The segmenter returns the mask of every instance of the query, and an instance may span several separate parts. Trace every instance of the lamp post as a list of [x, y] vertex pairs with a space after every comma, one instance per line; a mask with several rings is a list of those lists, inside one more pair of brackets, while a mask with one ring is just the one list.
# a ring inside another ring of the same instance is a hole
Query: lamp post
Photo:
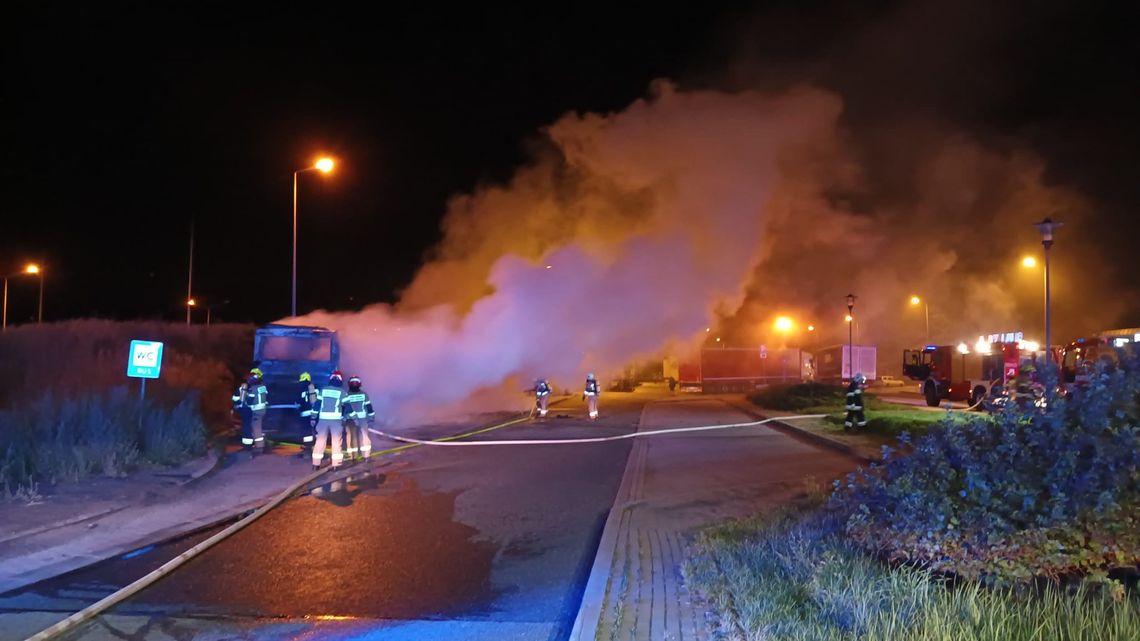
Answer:
[[1055, 222], [1047, 217], [1034, 225], [1042, 236], [1042, 244], [1044, 248], [1044, 273], [1045, 307], [1044, 311], [1045, 319], [1045, 343], [1047, 352], [1051, 349], [1050, 302], [1050, 250], [1053, 243], [1053, 232], [1064, 225], [1060, 222]]
[[916, 306], [920, 304], [924, 305], [925, 319], [925, 343], [929, 344], [930, 340], [929, 325], [929, 306], [927, 301], [914, 294], [909, 301], [912, 306]]
[[291, 317], [297, 317], [297, 214], [298, 192], [298, 177], [300, 173], [316, 170], [326, 174], [332, 171], [335, 162], [330, 158], [322, 157], [312, 166], [296, 170], [293, 174], [293, 207], [292, 280]]
[[965, 342], [961, 342], [957, 347], [957, 351], [961, 354], [962, 364], [962, 372], [964, 377], [965, 369], [965, 358], [969, 351], [969, 347]]
[[186, 321], [187, 326], [191, 324], [191, 308], [194, 304], [192, 292], [193, 261], [194, 253], [194, 237], [195, 229], [193, 220], [191, 220], [190, 227], [189, 254], [188, 275], [187, 298]]
[[[44, 291], [43, 270], [39, 265], [32, 263], [26, 266], [18, 275], [39, 275], [39, 282], [38, 319], [37, 323], [42, 323], [43, 315], [43, 297]], [[8, 282], [11, 275], [3, 277], [3, 296], [2, 311], [0, 323], [0, 331], [6, 330], [7, 322]]]
[[857, 297], [853, 294], [849, 293], [846, 297], [846, 301], [848, 310], [847, 320], [849, 327], [849, 341], [848, 364], [848, 369], [849, 379], [853, 379], [855, 373], [854, 370], [853, 331], [854, 320], [853, 311]]
[[37, 324], [42, 324], [43, 320], [44, 285], [44, 273], [42, 268], [38, 265], [33, 263], [26, 266], [24, 272], [26, 274], [38, 275], [39, 279], [39, 289], [37, 313]]

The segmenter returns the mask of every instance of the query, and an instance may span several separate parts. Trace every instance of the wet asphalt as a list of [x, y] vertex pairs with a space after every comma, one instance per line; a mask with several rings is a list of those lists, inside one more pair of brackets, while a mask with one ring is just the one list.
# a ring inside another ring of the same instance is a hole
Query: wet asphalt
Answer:
[[[621, 479], [631, 440], [597, 444], [478, 447], [420, 447], [357, 466], [348, 478], [326, 483], [284, 505], [71, 635], [70, 639], [435, 639], [564, 639], [570, 632], [603, 525]], [[212, 530], [127, 555], [0, 597], [0, 612], [41, 612], [44, 626], [113, 592], [209, 536]], [[566, 438], [618, 434], [635, 430], [646, 397], [614, 394], [607, 397], [600, 422], [589, 423], [579, 402], [554, 410], [550, 418], [472, 437], [480, 440]], [[0, 640], [22, 637], [13, 631], [0, 631]]]

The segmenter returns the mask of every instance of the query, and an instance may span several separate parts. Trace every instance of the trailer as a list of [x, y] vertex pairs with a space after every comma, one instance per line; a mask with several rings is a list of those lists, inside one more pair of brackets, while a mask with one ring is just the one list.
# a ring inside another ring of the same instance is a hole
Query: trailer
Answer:
[[800, 382], [811, 369], [811, 355], [797, 348], [782, 348], [770, 349], [765, 346], [737, 348], [730, 347], [702, 349], [698, 358], [685, 361], [665, 360], [664, 369], [670, 376], [674, 374], [682, 390], [697, 390], [708, 393], [752, 391], [766, 384]]
[[[877, 379], [877, 347], [872, 345], [851, 345], [845, 344], [828, 347], [818, 350], [814, 356], [815, 380], [819, 382], [840, 384], [849, 381], [854, 373], [862, 373], [870, 382]], [[853, 351], [854, 360], [851, 356]]]

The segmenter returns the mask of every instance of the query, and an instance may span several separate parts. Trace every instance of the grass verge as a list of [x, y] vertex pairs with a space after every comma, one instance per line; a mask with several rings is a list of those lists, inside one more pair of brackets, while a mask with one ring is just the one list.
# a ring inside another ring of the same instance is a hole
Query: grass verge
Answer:
[[857, 639], [871, 641], [1003, 641], [1063, 639], [1078, 641], [1140, 641], [1140, 598], [1127, 595], [1118, 584], [1081, 583], [1069, 588], [1048, 586], [1036, 592], [990, 589], [976, 583], [952, 584], [925, 572], [907, 567], [887, 567], [860, 551], [844, 538], [840, 520], [820, 510], [801, 514], [787, 512], [724, 524], [699, 532], [684, 568], [687, 583], [713, 608], [725, 638], [742, 640], [835, 641]]

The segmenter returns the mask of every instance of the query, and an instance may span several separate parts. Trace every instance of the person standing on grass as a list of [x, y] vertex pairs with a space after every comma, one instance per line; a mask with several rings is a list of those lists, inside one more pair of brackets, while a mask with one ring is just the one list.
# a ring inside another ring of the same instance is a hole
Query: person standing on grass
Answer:
[[866, 377], [861, 373], [856, 373], [848, 386], [846, 394], [846, 408], [847, 412], [844, 424], [844, 431], [850, 431], [856, 428], [866, 428], [867, 422], [864, 411], [865, 411], [863, 390], [866, 383]]

